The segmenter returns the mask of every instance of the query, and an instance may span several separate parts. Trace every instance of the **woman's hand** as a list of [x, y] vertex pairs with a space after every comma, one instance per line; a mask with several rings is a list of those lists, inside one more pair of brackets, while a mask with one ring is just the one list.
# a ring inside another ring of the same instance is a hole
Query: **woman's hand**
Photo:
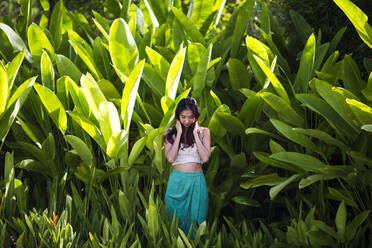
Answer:
[[194, 137], [198, 137], [199, 132], [200, 134], [200, 129], [197, 121], [196, 120], [195, 125], [193, 132]]
[[176, 121], [176, 126], [177, 134], [181, 135], [182, 133], [182, 126], [179, 120]]

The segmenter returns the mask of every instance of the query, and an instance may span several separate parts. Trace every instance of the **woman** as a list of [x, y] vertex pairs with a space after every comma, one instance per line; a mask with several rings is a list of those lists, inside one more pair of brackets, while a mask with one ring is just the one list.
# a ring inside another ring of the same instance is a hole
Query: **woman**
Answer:
[[168, 216], [171, 218], [174, 213], [179, 220], [179, 224], [187, 235], [191, 226], [190, 218], [194, 224], [199, 225], [206, 220], [208, 201], [208, 194], [205, 179], [202, 170], [202, 164], [208, 162], [210, 155], [210, 134], [209, 129], [198, 125], [198, 121], [200, 114], [200, 110], [195, 99], [191, 98], [184, 98], [179, 103], [175, 111], [176, 123], [175, 127], [165, 130], [164, 137], [164, 141], [165, 155], [167, 159], [173, 166], [173, 170], [169, 178], [165, 196], [165, 202], [167, 206]]

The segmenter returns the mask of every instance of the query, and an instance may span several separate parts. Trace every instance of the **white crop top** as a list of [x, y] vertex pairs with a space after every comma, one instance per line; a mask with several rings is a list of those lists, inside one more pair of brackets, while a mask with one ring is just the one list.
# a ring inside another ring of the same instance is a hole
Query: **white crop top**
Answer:
[[[174, 165], [193, 162], [202, 164], [203, 163], [198, 153], [197, 148], [195, 142], [192, 146], [186, 147], [185, 148], [181, 142], [180, 148], [178, 151], [178, 153], [176, 159], [172, 164], [173, 165]], [[201, 133], [200, 131], [200, 136], [202, 137]]]

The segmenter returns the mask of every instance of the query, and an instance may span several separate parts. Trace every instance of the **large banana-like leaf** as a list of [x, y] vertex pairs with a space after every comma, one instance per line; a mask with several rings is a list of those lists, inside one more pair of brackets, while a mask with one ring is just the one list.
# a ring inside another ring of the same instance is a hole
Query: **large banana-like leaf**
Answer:
[[54, 45], [56, 49], [59, 49], [62, 39], [61, 34], [62, 36], [63, 24], [63, 18], [65, 13], [65, 9], [62, 0], [60, 0], [54, 7], [53, 9], [52, 16], [51, 16], [49, 29], [52, 37], [54, 41]]
[[345, 88], [348, 89], [361, 99], [363, 99], [363, 94], [362, 96], [361, 90], [365, 88], [365, 82], [362, 80], [360, 72], [356, 63], [352, 58], [351, 55], [346, 55], [343, 60], [343, 68], [342, 75], [341, 77], [345, 84]]
[[43, 52], [41, 58], [41, 67], [40, 65], [41, 71], [41, 76], [42, 84], [54, 92], [55, 90], [55, 78], [53, 64], [49, 57], [48, 53], [44, 51]]
[[110, 102], [104, 101], [100, 103], [99, 108], [99, 116], [98, 120], [100, 125], [100, 129], [106, 143], [107, 144], [109, 140], [112, 135], [117, 133], [121, 130], [120, 125], [120, 121], [118, 112], [116, 108], [112, 102]]
[[296, 77], [295, 85], [294, 85], [297, 90], [297, 92], [307, 93], [309, 81], [310, 81], [313, 73], [313, 70], [315, 58], [315, 46], [316, 48], [315, 41], [315, 37], [313, 33], [308, 39], [304, 48], [300, 62], [300, 66]]
[[228, 70], [232, 88], [236, 90], [240, 89], [241, 88], [250, 88], [250, 82], [251, 76], [248, 72], [247, 68], [240, 60], [232, 58], [230, 58], [228, 62]]
[[108, 42], [109, 40], [109, 33], [110, 27], [107, 21], [97, 12], [93, 10], [92, 12], [95, 18], [93, 18], [94, 23], [101, 32]]
[[[270, 81], [278, 95], [289, 104], [290, 102], [288, 95], [284, 88], [273, 72], [276, 64], [276, 57], [273, 61], [272, 64], [271, 69], [268, 68], [260, 58], [254, 55], [253, 56], [257, 63]], [[268, 87], [265, 84], [264, 88]]]
[[232, 45], [230, 55], [232, 58], [237, 57], [237, 53], [241, 45], [241, 41], [247, 29], [249, 21], [255, 2], [254, 0], [247, 0], [238, 11], [238, 14], [234, 28], [232, 39]]
[[227, 131], [237, 135], [243, 135], [245, 130], [244, 124], [236, 117], [229, 113], [220, 112], [216, 112], [216, 116], [223, 127], [225, 127]]
[[138, 62], [139, 57], [139, 53], [135, 41], [127, 23], [126, 23], [124, 19], [119, 18], [114, 21], [111, 26], [109, 36], [109, 49], [112, 62], [116, 69], [120, 71], [125, 75], [128, 76], [134, 68]]
[[55, 54], [54, 49], [52, 45], [46, 35], [39, 26], [33, 23], [28, 28], [27, 34], [28, 40], [28, 44], [30, 49], [31, 55], [35, 57], [36, 61], [40, 61], [40, 58], [43, 52], [43, 49], [46, 49], [53, 62], [55, 58]]
[[178, 9], [173, 6], [170, 6], [171, 9], [173, 13], [182, 26], [182, 27], [186, 32], [191, 41], [198, 42], [204, 45], [205, 45], [205, 43], [204, 38], [195, 25], [182, 11], [183, 10]]
[[163, 82], [163, 80], [155, 70], [154, 70], [152, 66], [147, 63], [145, 63], [143, 71], [143, 78], [145, 82], [152, 91], [160, 97], [165, 95], [165, 79]]
[[66, 135], [65, 138], [67, 141], [77, 153], [77, 154], [87, 166], [89, 166], [93, 164], [93, 156], [90, 150], [84, 141], [83, 142], [80, 138], [73, 135]]
[[79, 83], [82, 74], [79, 68], [68, 58], [63, 55], [57, 54], [56, 57], [56, 63], [59, 74], [60, 75], [69, 76], [74, 82]]
[[287, 101], [284, 100], [284, 99], [269, 92], [262, 92], [264, 93], [259, 93], [259, 94], [266, 103], [277, 112], [280, 118], [287, 122], [297, 126], [302, 126], [304, 122], [304, 119], [299, 115], [296, 112]]
[[125, 85], [123, 92], [121, 104], [121, 114], [123, 121], [124, 130], [127, 132], [129, 131], [129, 128], [135, 103], [139, 85], [142, 75], [143, 67], [144, 69], [145, 60], [141, 60], [135, 67], [130, 74], [128, 80]]
[[352, 2], [349, 0], [333, 0], [338, 6], [346, 15], [352, 23], [353, 24], [362, 40], [371, 48], [372, 48], [372, 29], [370, 25], [368, 23], [368, 16]]
[[107, 51], [102, 44], [104, 44], [103, 43], [100, 37], [97, 37], [94, 42], [93, 47], [93, 54], [95, 62], [99, 71], [103, 74], [104, 78], [113, 81], [113, 76], [111, 72], [111, 68], [109, 56]]
[[312, 33], [313, 32], [311, 27], [306, 21], [299, 13], [294, 10], [290, 10], [289, 13], [296, 30], [299, 35], [299, 37], [303, 44], [307, 44], [306, 43]]
[[25, 50], [16, 55], [13, 59], [8, 65], [6, 69], [6, 73], [8, 78], [8, 87], [10, 91], [13, 87], [14, 81], [20, 68], [22, 63], [25, 56]]
[[131, 166], [132, 166], [142, 151], [146, 143], [146, 137], [142, 137], [137, 141], [136, 142], [133, 147], [129, 155], [128, 161], [128, 165]]
[[146, 53], [152, 65], [157, 73], [161, 76], [165, 83], [167, 76], [170, 66], [169, 62], [160, 54], [154, 50], [148, 47], [146, 47]]
[[193, 89], [195, 96], [200, 96], [202, 91], [205, 87], [205, 83], [207, 76], [208, 66], [210, 62], [212, 50], [212, 43], [204, 52], [201, 57], [195, 74], [191, 81], [193, 88]]
[[0, 117], [4, 111], [5, 111], [8, 99], [9, 93], [8, 81], [8, 77], [6, 72], [2, 65], [0, 65], [0, 93], [1, 91], [0, 100]]
[[352, 99], [346, 99], [346, 103], [347, 103], [354, 114], [358, 120], [362, 125], [371, 124], [372, 124], [372, 108], [365, 104], [359, 101]]
[[269, 192], [270, 196], [270, 199], [273, 200], [276, 198], [277, 194], [278, 194], [289, 184], [296, 180], [301, 176], [297, 174], [295, 174], [293, 175], [284, 181], [275, 186], [271, 188]]
[[99, 119], [99, 107], [102, 102], [106, 101], [106, 99], [104, 95], [97, 84], [91, 76], [87, 76], [83, 75], [81, 78], [81, 89], [84, 94], [85, 97], [91, 111], [94, 115], [97, 120]]
[[171, 99], [175, 99], [180, 79], [183, 67], [185, 57], [186, 49], [181, 47], [180, 51], [177, 53], [172, 62], [169, 69], [167, 76], [165, 91], [165, 95]]
[[320, 169], [325, 168], [327, 165], [322, 162], [314, 157], [309, 155], [295, 152], [280, 152], [273, 154], [269, 157], [280, 161], [292, 164], [297, 166], [301, 168], [306, 171], [313, 172], [320, 172]]
[[34, 87], [38, 94], [44, 106], [49, 114], [56, 125], [60, 130], [64, 134], [67, 129], [67, 116], [65, 110], [63, 106], [55, 94], [49, 89], [44, 86], [39, 84], [35, 84]]
[[20, 52], [25, 51], [25, 58], [31, 63], [33, 62], [31, 54], [28, 49], [21, 37], [11, 28], [7, 25], [3, 23], [0, 23], [0, 28], [6, 35], [10, 43], [15, 51], [19, 51]]
[[191, 17], [191, 21], [195, 24], [196, 28], [200, 29], [200, 28], [213, 11], [214, 9], [214, 1], [204, 0], [195, 0], [191, 2], [192, 6], [189, 7], [192, 9]]

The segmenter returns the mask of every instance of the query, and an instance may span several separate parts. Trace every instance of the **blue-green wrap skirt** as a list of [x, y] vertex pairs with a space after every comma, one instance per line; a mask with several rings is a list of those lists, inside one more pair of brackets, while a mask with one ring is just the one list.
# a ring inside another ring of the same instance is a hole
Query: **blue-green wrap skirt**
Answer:
[[190, 229], [191, 225], [189, 218], [194, 222], [192, 223], [199, 225], [206, 220], [208, 205], [208, 193], [205, 178], [203, 172], [182, 172], [174, 169], [169, 178], [165, 196], [165, 200], [168, 216], [171, 220], [174, 213], [179, 220], [179, 225], [185, 233], [187, 235]]

